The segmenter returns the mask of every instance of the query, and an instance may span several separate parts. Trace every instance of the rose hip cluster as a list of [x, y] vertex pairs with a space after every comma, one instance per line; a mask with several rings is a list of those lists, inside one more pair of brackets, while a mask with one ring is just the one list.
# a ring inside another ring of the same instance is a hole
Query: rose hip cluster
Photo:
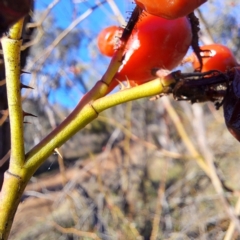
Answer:
[[[191, 44], [192, 36], [192, 30], [187, 15], [192, 12], [208, 0], [175, 0], [171, 1], [167, 0], [135, 0], [137, 5], [144, 10], [142, 16], [138, 22], [136, 27], [127, 43], [126, 48], [124, 53], [125, 57], [122, 64], [111, 85], [111, 89], [118, 85], [118, 81], [129, 81], [131, 86], [142, 84], [155, 78], [152, 69], [161, 69], [172, 70], [181, 63]], [[204, 46], [200, 49], [207, 50], [203, 57], [203, 66], [202, 71], [208, 71], [213, 69], [223, 71], [236, 65], [236, 61], [230, 50], [226, 47], [218, 44]], [[98, 46], [101, 53], [111, 58], [117, 49], [117, 42], [123, 30], [121, 27], [111, 26], [101, 31], [98, 37]], [[197, 69], [199, 64], [198, 59], [194, 54], [185, 61], [192, 62], [194, 68]]]
[[[189, 19], [189, 17], [193, 11], [208, 0], [135, 0], [135, 2], [143, 11], [142, 16], [139, 20], [126, 45], [123, 62], [118, 72], [112, 81], [110, 87], [112, 89], [117, 86], [119, 81], [128, 81], [131, 86], [139, 85], [149, 81], [155, 78], [153, 69], [158, 69], [171, 70], [178, 66], [180, 63], [191, 62], [195, 71], [207, 72], [211, 70], [217, 70], [223, 73], [229, 73], [229, 69], [239, 66], [232, 52], [227, 47], [220, 44], [214, 44], [201, 46], [199, 52], [194, 53], [183, 60], [183, 59], [194, 39], [194, 31]], [[240, 106], [240, 98], [239, 94], [240, 90], [240, 68], [235, 68], [235, 76], [232, 83], [227, 88], [223, 103], [224, 114], [227, 126], [231, 133], [240, 141]], [[112, 26], [105, 29], [99, 34], [98, 41], [98, 46], [101, 53], [107, 56], [112, 57], [117, 49], [117, 42], [123, 31], [121, 27]]]

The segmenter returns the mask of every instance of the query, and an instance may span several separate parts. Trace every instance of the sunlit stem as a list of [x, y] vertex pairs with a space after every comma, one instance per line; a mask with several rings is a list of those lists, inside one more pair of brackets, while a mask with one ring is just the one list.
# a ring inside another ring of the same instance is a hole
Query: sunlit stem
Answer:
[[20, 66], [20, 51], [22, 43], [20, 39], [22, 30], [23, 22], [23, 18], [11, 28], [9, 32], [9, 37], [2, 38], [2, 45], [3, 49], [5, 66], [6, 78], [6, 83], [8, 103], [10, 124], [11, 140], [11, 149], [10, 166], [10, 170], [13, 173], [24, 165], [25, 157], [24, 147], [23, 130], [23, 115], [20, 88], [20, 75], [21, 71]]
[[9, 37], [3, 37], [1, 40], [3, 50], [6, 76], [6, 82], [7, 94], [9, 113], [11, 144], [10, 166], [8, 171], [4, 175], [4, 180], [0, 195], [0, 239], [4, 240], [8, 239], [13, 220], [23, 191], [27, 183], [26, 178], [29, 179], [27, 172], [23, 167], [25, 160], [23, 130], [23, 115], [20, 90], [20, 50], [22, 43], [21, 39], [20, 41], [23, 25], [23, 19], [10, 28]]
[[29, 152], [26, 156], [26, 161], [25, 168], [30, 169], [34, 172], [53, 152], [55, 148], [59, 147], [77, 132], [83, 128], [89, 123], [97, 117], [99, 113], [107, 109], [120, 104], [130, 101], [163, 93], [167, 87], [163, 86], [161, 79], [157, 79], [139, 86], [112, 94], [96, 100], [87, 105], [82, 108], [81, 101], [79, 104], [69, 116], [51, 133]]

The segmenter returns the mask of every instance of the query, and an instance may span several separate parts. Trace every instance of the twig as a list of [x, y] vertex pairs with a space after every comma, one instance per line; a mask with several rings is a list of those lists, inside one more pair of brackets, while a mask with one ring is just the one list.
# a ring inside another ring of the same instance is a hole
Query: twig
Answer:
[[158, 239], [159, 225], [161, 217], [162, 207], [162, 205], [165, 193], [166, 180], [168, 171], [168, 161], [165, 161], [165, 165], [163, 169], [162, 168], [163, 174], [164, 175], [162, 175], [158, 190], [158, 194], [156, 206], [155, 214], [152, 225], [152, 230], [150, 240], [154, 240]]
[[[59, 168], [62, 180], [62, 185], [64, 188], [68, 181], [66, 173], [66, 169], [64, 164], [64, 160], [61, 151], [61, 149], [57, 148], [56, 147], [55, 151], [58, 155], [58, 160]], [[68, 193], [67, 195], [67, 199], [69, 200], [70, 204], [70, 209], [72, 213], [75, 224], [77, 224], [79, 219], [76, 208], [74, 204], [74, 202], [72, 198]]]
[[10, 157], [11, 150], [9, 150], [1, 160], [0, 158], [0, 169]]
[[[226, 232], [226, 234], [224, 238], [224, 240], [232, 240], [233, 238], [233, 236], [235, 228], [235, 222], [233, 221], [232, 220]], [[236, 204], [235, 209], [235, 214], [238, 215], [240, 214], [240, 197], [239, 197]]]
[[9, 115], [9, 113], [8, 109], [6, 110], [1, 110], [0, 112], [2, 115], [2, 117], [0, 119], [0, 126], [2, 126], [7, 119]]
[[[121, 188], [124, 196], [125, 198], [128, 193], [129, 189], [129, 177], [130, 161], [130, 142], [131, 136], [126, 135], [124, 141], [124, 149], [125, 153], [123, 157], [123, 161], [121, 171]], [[129, 131], [130, 133], [132, 130], [131, 118], [132, 106], [132, 102], [128, 102], [126, 105], [125, 114], [126, 127]]]
[[73, 234], [80, 237], [85, 237], [97, 240], [101, 240], [97, 235], [96, 233], [88, 232], [81, 231], [75, 228], [65, 228], [61, 226], [55, 222], [52, 222], [52, 225], [60, 232], [66, 234]]
[[31, 23], [29, 23], [25, 26], [28, 28], [37, 28], [38, 30], [37, 35], [33, 40], [29, 41], [22, 46], [21, 49], [22, 51], [31, 46], [39, 42], [41, 39], [44, 33], [43, 26], [42, 26], [44, 21], [47, 17], [51, 11], [57, 4], [60, 0], [55, 0], [51, 2], [41, 16], [41, 17], [37, 22]]
[[208, 42], [208, 44], [210, 44], [214, 43], [214, 40], [209, 27], [207, 22], [204, 17], [200, 9], [198, 9], [196, 10], [201, 23], [205, 26], [206, 31], [205, 31], [207, 36]]
[[65, 30], [61, 32], [58, 36], [46, 49], [41, 55], [34, 59], [30, 67], [29, 68], [31, 69], [35, 63], [39, 62], [38, 65], [37, 70], [41, 68], [42, 65], [54, 49], [63, 39], [63, 38], [67, 36], [67, 34], [73, 30], [77, 25], [85, 19], [91, 14], [101, 5], [107, 2], [105, 0], [90, 8], [84, 13], [74, 20]]
[[209, 168], [208, 167], [204, 160], [200, 155], [195, 148], [193, 144], [189, 138], [179, 117], [174, 109], [171, 104], [169, 100], [169, 99], [164, 97], [163, 99], [162, 97], [162, 101], [166, 110], [171, 118], [175, 126], [185, 145], [188, 150], [192, 156], [208, 176], [210, 176]]
[[160, 148], [156, 145], [150, 142], [144, 140], [140, 138], [133, 133], [131, 132], [125, 127], [123, 125], [112, 118], [101, 116], [103, 115], [99, 115], [97, 120], [100, 121], [106, 122], [120, 129], [125, 135], [129, 137], [134, 141], [138, 142], [142, 144], [146, 147], [153, 150], [157, 150], [158, 156], [160, 155], [162, 156], [171, 158], [176, 159], [185, 159], [189, 160], [192, 158], [189, 156], [185, 156], [181, 154], [169, 151], [165, 149], [161, 148]]
[[125, 23], [125, 20], [120, 11], [119, 10], [119, 9], [116, 4], [113, 0], [107, 0], [108, 3], [117, 19], [118, 19], [118, 22], [122, 25], [126, 24]]
[[77, 132], [97, 117], [99, 113], [113, 106], [137, 99], [151, 96], [156, 95], [167, 89], [162, 84], [161, 79], [157, 79], [139, 86], [109, 95], [94, 101], [90, 104], [88, 104], [84, 107], [78, 105], [68, 117], [56, 128], [28, 153], [26, 155], [27, 160], [25, 166], [27, 168], [35, 169], [36, 170], [45, 159], [52, 154], [53, 150], [57, 147], [59, 147]]

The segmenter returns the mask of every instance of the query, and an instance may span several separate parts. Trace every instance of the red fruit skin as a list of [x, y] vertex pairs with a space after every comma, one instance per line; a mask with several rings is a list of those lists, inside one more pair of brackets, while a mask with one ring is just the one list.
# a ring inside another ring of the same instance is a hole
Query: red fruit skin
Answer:
[[123, 30], [122, 29], [122, 28], [115, 26], [111, 26], [102, 30], [99, 34], [97, 39], [97, 43], [99, 50], [102, 54], [106, 56], [111, 57], [113, 56], [115, 51], [116, 51], [116, 47], [118, 39], [118, 37], [120, 37]]
[[224, 113], [225, 122], [228, 129], [231, 134], [239, 141], [240, 141], [240, 68], [238, 67], [236, 68], [235, 69], [235, 76], [233, 81], [228, 90], [224, 99], [223, 107]]
[[32, 5], [32, 0], [0, 0], [0, 36], [12, 25], [23, 17], [28, 14]]
[[186, 16], [190, 13], [192, 12], [201, 5], [207, 1], [208, 0], [135, 0], [136, 4], [150, 14], [164, 18], [169, 19], [174, 19]]
[[148, 14], [142, 17], [127, 44], [126, 49], [125, 56], [123, 63], [115, 77], [121, 81], [129, 80], [133, 81], [137, 84], [141, 84], [149, 81], [155, 78], [152, 74], [152, 69], [157, 68], [171, 70], [179, 65], [182, 59], [185, 55], [191, 43], [192, 36], [191, 29], [188, 19], [184, 17], [174, 20], [168, 20]]
[[[201, 52], [202, 57], [203, 56], [212, 56], [210, 57], [206, 57], [202, 58], [203, 62], [203, 65], [202, 72], [206, 72], [212, 70], [218, 70], [222, 72], [224, 72], [229, 69], [238, 65], [238, 64], [233, 54], [229, 48], [223, 45], [219, 44], [212, 44], [210, 45], [205, 45], [201, 47], [200, 46], [201, 50], [210, 50], [211, 52], [205, 51], [207, 52]], [[193, 65], [194, 69], [198, 69], [200, 66], [199, 62], [195, 54], [193, 53], [190, 57], [191, 60]]]

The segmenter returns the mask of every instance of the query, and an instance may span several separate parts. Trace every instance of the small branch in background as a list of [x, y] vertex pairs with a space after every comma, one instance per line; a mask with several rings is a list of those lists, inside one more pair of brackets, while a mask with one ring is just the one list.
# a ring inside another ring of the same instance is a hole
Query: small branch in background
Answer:
[[133, 133], [131, 132], [125, 127], [123, 125], [112, 118], [101, 116], [103, 115], [99, 115], [97, 120], [105, 123], [105, 122], [119, 129], [127, 136], [132, 140], [142, 145], [150, 150], [156, 150], [156, 155], [159, 157], [164, 157], [176, 159], [184, 159], [189, 160], [192, 158], [188, 155], [183, 155], [179, 153], [175, 152], [169, 151], [163, 148], [160, 148], [156, 145], [150, 142], [144, 140], [140, 138]]
[[21, 75], [20, 66], [20, 49], [22, 44], [21, 37], [24, 19], [22, 19], [14, 25], [9, 31], [9, 37], [4, 37], [1, 42], [2, 44], [4, 55], [6, 74], [6, 82], [7, 94], [9, 110], [10, 129], [11, 139], [11, 150], [10, 171], [11, 167], [16, 165], [19, 167], [24, 165], [25, 156], [24, 149], [23, 126], [23, 115], [21, 98], [20, 83], [20, 73]]
[[111, 107], [134, 100], [141, 98], [148, 97], [166, 92], [167, 86], [163, 86], [162, 79], [156, 79], [145, 84], [110, 95], [101, 98], [94, 101], [93, 100], [91, 104], [87, 104], [82, 107], [81, 102], [79, 104], [65, 120], [47, 136], [38, 144], [33, 148], [26, 154], [26, 159], [25, 168], [35, 172], [38, 167], [45, 161], [47, 157], [51, 155], [54, 149], [61, 146], [65, 142], [72, 136], [87, 125], [89, 123], [98, 117], [99, 113]]
[[[61, 176], [62, 180], [62, 185], [64, 188], [68, 181], [66, 173], [66, 168], [64, 162], [63, 155], [62, 157], [62, 152], [60, 148], [56, 148], [55, 151], [57, 153], [58, 157], [58, 163]], [[73, 218], [75, 225], [78, 223], [79, 219], [77, 212], [77, 210], [75, 206], [74, 202], [70, 194], [67, 194], [66, 198], [69, 200], [70, 204], [70, 209], [72, 213]]]
[[210, 175], [209, 169], [208, 167], [204, 160], [201, 156], [197, 151], [195, 147], [189, 137], [178, 115], [175, 110], [172, 106], [169, 99], [165, 97], [160, 100], [163, 102], [165, 108], [172, 120], [180, 136], [186, 147], [192, 156], [198, 164], [204, 171], [209, 177]]
[[[121, 190], [123, 195], [124, 201], [128, 204], [130, 209], [132, 208], [131, 204], [128, 198], [130, 188], [131, 188], [130, 184], [130, 180], [129, 178], [131, 169], [130, 158], [131, 146], [130, 144], [131, 136], [127, 135], [125, 137], [124, 135], [123, 146], [123, 150], [125, 154], [122, 154], [121, 159], [122, 157], [122, 164], [121, 168], [120, 173]], [[128, 102], [125, 106], [125, 125], [129, 132], [132, 132], [132, 124], [131, 120], [132, 110], [132, 102]]]
[[205, 44], [210, 44], [214, 43], [214, 40], [209, 27], [207, 22], [204, 17], [200, 9], [198, 9], [196, 10], [201, 24], [204, 25], [204, 29], [201, 28], [201, 31], [204, 33], [203, 36], [200, 36], [201, 41]]
[[116, 17], [118, 21], [121, 25], [125, 25], [126, 23], [126, 22], [118, 7], [114, 1], [112, 0], [107, 0], [107, 1], [113, 12], [115, 17]]
[[[232, 220], [226, 232], [226, 234], [224, 238], [224, 240], [231, 240], [233, 239], [233, 235], [236, 227], [235, 226], [235, 222], [233, 221]], [[240, 213], [240, 198], [239, 196], [235, 207], [235, 213], [238, 217]]]
[[152, 230], [150, 240], [156, 240], [158, 239], [159, 227], [160, 223], [161, 215], [163, 204], [163, 199], [164, 199], [166, 183], [168, 170], [168, 162], [169, 161], [165, 160], [165, 165], [163, 169], [162, 170], [162, 176], [159, 184], [157, 200], [155, 213], [152, 225]]
[[101, 240], [97, 235], [96, 233], [88, 232], [81, 231], [75, 228], [65, 228], [61, 226], [55, 222], [52, 222], [52, 224], [56, 229], [57, 230], [62, 233], [65, 234], [72, 234], [80, 237], [84, 237], [96, 240]]
[[0, 82], [0, 86], [2, 86], [6, 84], [6, 80], [1, 80]]
[[0, 110], [0, 112], [2, 115], [2, 117], [0, 119], [0, 125], [1, 127], [8, 118], [9, 117], [9, 113], [8, 109], [6, 110]]
[[11, 151], [10, 149], [5, 156], [1, 159], [0, 160], [0, 168], [4, 165], [7, 160], [9, 160]]
[[116, 218], [116, 220], [119, 219], [122, 223], [120, 224], [126, 233], [126, 236], [130, 239], [140, 239], [142, 238], [141, 234], [138, 231], [135, 225], [126, 217], [121, 209], [111, 201], [111, 200], [106, 194], [105, 196], [105, 200], [110, 211], [112, 215], [112, 216]]
[[42, 14], [40, 19], [36, 22], [32, 23], [28, 23], [26, 27], [29, 29], [32, 28], [36, 28], [38, 29], [37, 36], [33, 39], [24, 44], [21, 48], [22, 51], [29, 47], [38, 43], [41, 39], [44, 33], [43, 27], [43, 23], [44, 21], [47, 17], [53, 8], [58, 4], [60, 0], [54, 0], [48, 5], [46, 9]]
[[68, 27], [61, 32], [58, 36], [46, 49], [42, 54], [34, 59], [29, 67], [29, 69], [32, 69], [34, 65], [38, 62], [38, 66], [36, 71], [42, 67], [42, 65], [46, 60], [57, 45], [62, 41], [64, 37], [66, 37], [68, 33], [74, 29], [77, 25], [85, 19], [91, 14], [101, 5], [107, 2], [105, 0], [96, 5], [91, 8], [90, 8], [72, 22], [71, 23]]

